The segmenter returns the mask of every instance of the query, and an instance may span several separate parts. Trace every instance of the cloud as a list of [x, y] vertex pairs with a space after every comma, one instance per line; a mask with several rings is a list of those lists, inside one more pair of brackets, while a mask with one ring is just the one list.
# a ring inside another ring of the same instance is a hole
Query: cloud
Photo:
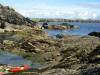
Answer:
[[46, 10], [34, 9], [27, 10], [23, 9], [25, 10], [16, 10], [24, 16], [29, 17], [42, 18], [42, 17], [47, 18], [47, 17], [50, 18], [66, 18], [73, 19], [71, 18], [84, 19], [90, 19], [88, 18], [96, 19], [97, 15], [95, 12], [90, 12], [87, 10], [81, 11], [83, 10], [68, 10], [70, 11], [65, 10], [61, 11], [62, 10], [52, 11], [54, 10], [50, 11], [48, 10], [50, 9]]
[[43, 18], [41, 17], [46, 18], [62, 18], [77, 19], [95, 19], [99, 18], [100, 9], [99, 11], [98, 8], [100, 8], [100, 3], [99, 3], [100, 1], [98, 0], [81, 0], [83, 1], [75, 0], [43, 0], [45, 1], [41, 0], [1, 0], [1, 4], [2, 3], [5, 5], [9, 5], [14, 8], [17, 12], [21, 13], [23, 16], [28, 17]]
[[91, 15], [93, 16], [94, 20], [97, 16], [95, 13]]
[[43, 10], [39, 9], [22, 9], [24, 10], [20, 9], [22, 10], [18, 9], [17, 11], [21, 14], [26, 17], [44, 17], [42, 16], [47, 17], [49, 17], [51, 15], [50, 12], [47, 12]]
[[98, 12], [98, 10], [90, 8], [78, 7], [73, 8], [75, 7], [57, 7], [51, 8], [53, 7], [49, 8], [51, 7], [43, 8], [35, 8], [21, 7], [22, 8], [17, 7], [15, 8], [17, 12], [21, 13], [22, 15], [26, 17], [39, 18], [60, 18], [75, 19], [94, 19], [98, 18], [100, 12]]
[[91, 19], [89, 18], [93, 19], [96, 19], [97, 15], [94, 13], [89, 13], [88, 11], [86, 12], [79, 13], [78, 17], [84, 19]]

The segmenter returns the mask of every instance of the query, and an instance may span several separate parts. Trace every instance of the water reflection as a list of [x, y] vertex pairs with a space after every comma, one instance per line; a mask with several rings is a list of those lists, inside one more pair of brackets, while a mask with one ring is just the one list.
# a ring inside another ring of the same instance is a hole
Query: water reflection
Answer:
[[37, 68], [44, 65], [36, 63], [35, 63], [29, 60], [27, 60], [20, 56], [19, 55], [6, 52], [5, 53], [2, 49], [1, 51], [1, 45], [3, 42], [3, 40], [7, 40], [16, 41], [16, 42], [22, 39], [16, 38], [11, 37], [16, 33], [10, 32], [12, 33], [5, 32], [7, 33], [0, 33], [0, 64], [9, 64], [15, 66], [28, 65], [32, 68]]

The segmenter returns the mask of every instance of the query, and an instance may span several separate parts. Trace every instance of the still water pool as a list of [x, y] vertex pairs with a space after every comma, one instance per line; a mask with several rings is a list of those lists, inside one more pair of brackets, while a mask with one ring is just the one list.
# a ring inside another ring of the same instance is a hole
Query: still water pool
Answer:
[[2, 49], [1, 51], [1, 46], [3, 42], [3, 40], [9, 40], [18, 42], [18, 41], [22, 39], [16, 38], [11, 37], [16, 33], [11, 33], [13, 32], [9, 33], [5, 32], [7, 33], [0, 33], [0, 64], [7, 64], [11, 65], [16, 66], [29, 65], [31, 69], [32, 68], [38, 68], [44, 65], [42, 64], [35, 63], [30, 60], [27, 60], [20, 56], [19, 55], [6, 52], [5, 53]]

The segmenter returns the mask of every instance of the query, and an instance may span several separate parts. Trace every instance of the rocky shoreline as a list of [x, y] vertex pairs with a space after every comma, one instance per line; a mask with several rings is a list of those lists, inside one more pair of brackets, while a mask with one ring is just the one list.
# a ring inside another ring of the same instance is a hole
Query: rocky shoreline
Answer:
[[[32, 61], [40, 63], [47, 64], [46, 66], [42, 67], [39, 69], [29, 69], [14, 73], [11, 73], [5, 74], [5, 72], [1, 71], [0, 72], [1, 75], [28, 75], [28, 73], [31, 73], [31, 75], [92, 75], [96, 74], [96, 75], [100, 74], [100, 39], [99, 37], [91, 36], [87, 35], [87, 36], [67, 35], [59, 35], [57, 39], [55, 39], [47, 34], [44, 30], [39, 24], [40, 23], [32, 21], [28, 19], [27, 19], [8, 7], [3, 7], [5, 6], [0, 5], [0, 9], [2, 9], [4, 13], [3, 12], [1, 16], [0, 14], [0, 24], [2, 20], [5, 24], [3, 29], [1, 28], [3, 30], [7, 32], [9, 31], [7, 29], [12, 32], [16, 32], [16, 34], [12, 36], [16, 38], [21, 38], [21, 40], [17, 42], [16, 41], [4, 40], [3, 39], [2, 50], [9, 52], [14, 53], [24, 57], [26, 59], [32, 60]], [[1, 65], [0, 65], [1, 67], [5, 67]], [[3, 19], [2, 17], [3, 15]], [[7, 14], [8, 13], [10, 14]]]

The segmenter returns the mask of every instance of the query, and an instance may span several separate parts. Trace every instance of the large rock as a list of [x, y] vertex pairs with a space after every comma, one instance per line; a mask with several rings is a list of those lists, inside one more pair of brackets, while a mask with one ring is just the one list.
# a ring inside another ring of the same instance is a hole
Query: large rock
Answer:
[[90, 33], [87, 35], [93, 36], [100, 37], [100, 32], [96, 31]]
[[67, 29], [76, 28], [78, 27], [75, 25], [70, 24], [66, 23], [63, 23], [58, 25], [65, 26], [66, 26]]
[[0, 20], [2, 20], [9, 23], [17, 25], [24, 25], [33, 26], [37, 24], [38, 23], [31, 20], [28, 18], [26, 18], [17, 12], [12, 8], [8, 6], [4, 6], [0, 4]]
[[62, 29], [60, 30], [65, 29], [77, 28], [77, 26], [65, 23], [59, 24], [58, 25], [45, 23], [44, 22], [43, 27], [46, 29]]

